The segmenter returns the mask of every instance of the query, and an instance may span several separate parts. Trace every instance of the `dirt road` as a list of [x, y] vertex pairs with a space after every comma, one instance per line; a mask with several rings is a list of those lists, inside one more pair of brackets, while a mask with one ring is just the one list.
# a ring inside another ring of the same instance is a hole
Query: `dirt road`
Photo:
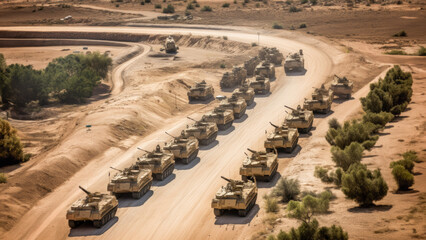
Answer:
[[[262, 32], [260, 39], [262, 45], [273, 46], [284, 52], [304, 50], [307, 72], [303, 75], [284, 76], [282, 66], [277, 72], [277, 78], [272, 85], [272, 94], [267, 97], [257, 97], [255, 107], [248, 110], [246, 116], [235, 122], [232, 128], [219, 134], [216, 142], [200, 151], [199, 158], [188, 166], [178, 164], [173, 175], [163, 182], [156, 182], [151, 191], [139, 201], [121, 199], [117, 217], [99, 230], [86, 226], [70, 231], [65, 218], [65, 212], [72, 202], [83, 195], [76, 186], [81, 185], [93, 191], [105, 191], [108, 179], [109, 166], [123, 167], [134, 161], [136, 156], [142, 154], [135, 148], [139, 146], [149, 149], [164, 141], [164, 130], [174, 134], [178, 133], [190, 121], [181, 117], [170, 118], [167, 122], [166, 127], [155, 132], [137, 143], [126, 152], [119, 148], [112, 147], [100, 157], [94, 160], [63, 185], [43, 199], [20, 220], [11, 231], [6, 234], [5, 239], [62, 239], [66, 238], [139, 239], [220, 239], [240, 238], [239, 233], [249, 226], [259, 209], [256, 205], [248, 217], [226, 216], [216, 219], [210, 206], [210, 201], [214, 194], [225, 182], [220, 179], [221, 175], [233, 178], [238, 178], [238, 169], [244, 156], [244, 152], [247, 147], [258, 149], [262, 147], [266, 129], [271, 132], [272, 128], [268, 122], [281, 123], [284, 115], [284, 104], [294, 106], [301, 103], [304, 97], [312, 91], [311, 86], [318, 86], [331, 74], [333, 62], [330, 56], [337, 56], [340, 52], [316, 40], [308, 39], [291, 40], [275, 36], [267, 32]], [[231, 40], [251, 43], [258, 41], [258, 34], [254, 31], [249, 32], [233, 31], [219, 31], [204, 29], [150, 28], [58, 27], [23, 27], [9, 28], [5, 27], [0, 30], [64, 31], [121, 32], [163, 34], [173, 33], [218, 36], [227, 36]], [[290, 155], [283, 155], [279, 162], [285, 162], [289, 160]], [[193, 116], [201, 115], [201, 112]]]

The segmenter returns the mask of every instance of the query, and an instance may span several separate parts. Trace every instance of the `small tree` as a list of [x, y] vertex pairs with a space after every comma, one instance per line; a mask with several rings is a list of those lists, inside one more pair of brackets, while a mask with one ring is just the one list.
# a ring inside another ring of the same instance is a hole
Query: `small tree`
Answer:
[[395, 165], [392, 170], [392, 174], [398, 186], [398, 190], [408, 190], [414, 183], [414, 177], [412, 173], [411, 173], [401, 165]]
[[267, 195], [265, 195], [264, 198], [265, 204], [265, 208], [267, 212], [278, 212], [279, 208], [278, 207], [277, 199], [274, 197]]
[[341, 226], [332, 225], [331, 227], [323, 227], [319, 228], [314, 237], [315, 240], [348, 240], [348, 233], [343, 230]]
[[279, 197], [281, 202], [287, 202], [291, 200], [295, 200], [300, 193], [300, 185], [298, 180], [297, 179], [293, 179], [281, 178], [274, 189], [272, 194], [277, 197]]
[[364, 148], [357, 142], [353, 142], [343, 150], [337, 147], [333, 146], [331, 149], [332, 156], [332, 160], [335, 162], [337, 166], [342, 168], [345, 172], [352, 164], [357, 163], [361, 161]]
[[163, 8], [163, 13], [174, 13], [175, 11], [174, 7], [172, 6], [174, 5], [168, 4], [167, 7]]
[[414, 163], [411, 159], [401, 159], [403, 160], [395, 161], [391, 162], [390, 164], [390, 168], [393, 168], [398, 165], [402, 166], [402, 167], [408, 171], [408, 172], [413, 173]]
[[416, 163], [419, 163], [423, 161], [419, 160], [416, 152], [412, 150], [409, 150], [402, 154], [402, 157], [407, 160], [411, 160]]
[[387, 195], [388, 187], [381, 175], [380, 170], [376, 170], [372, 171], [368, 170], [366, 166], [359, 163], [355, 163], [350, 166], [346, 173], [343, 174], [342, 179], [342, 192], [349, 198], [360, 204], [360, 206], [364, 207], [372, 205], [374, 201], [380, 200]]
[[23, 148], [19, 138], [17, 135], [17, 130], [12, 127], [8, 121], [1, 119], [0, 120], [0, 166], [16, 164], [22, 162], [24, 158]]
[[315, 197], [311, 195], [307, 195], [300, 201], [290, 201], [287, 207], [288, 212], [289, 210], [288, 216], [291, 218], [295, 218], [305, 223], [309, 223], [314, 215], [327, 212], [329, 208], [329, 202], [332, 196], [331, 192], [325, 191], [318, 196], [320, 197]]
[[207, 6], [203, 6], [201, 10], [202, 11], [211, 12], [212, 10], [212, 8], [211, 7], [206, 5]]

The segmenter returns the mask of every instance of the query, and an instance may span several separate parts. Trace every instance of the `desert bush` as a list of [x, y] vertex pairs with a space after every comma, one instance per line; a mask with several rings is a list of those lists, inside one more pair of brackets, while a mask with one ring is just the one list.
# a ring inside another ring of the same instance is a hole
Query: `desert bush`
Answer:
[[273, 190], [272, 195], [279, 198], [280, 201], [285, 203], [290, 201], [291, 200], [296, 200], [298, 195], [300, 194], [300, 185], [298, 180], [296, 179], [281, 178], [278, 182], [276, 186]]
[[416, 163], [418, 163], [422, 162], [418, 157], [416, 152], [412, 150], [409, 150], [402, 154], [403, 159], [410, 160]]
[[225, 63], [221, 63], [220, 66], [220, 68], [226, 68], [226, 67]]
[[221, 6], [224, 8], [227, 8], [231, 5], [229, 3], [225, 3]]
[[322, 227], [317, 230], [314, 237], [315, 240], [348, 240], [348, 233], [343, 230], [341, 226], [332, 225], [331, 227]]
[[187, 10], [191, 10], [195, 9], [194, 5], [191, 3], [189, 3], [186, 8]]
[[253, 42], [252, 41], [251, 46], [254, 47], [258, 46], [257, 43]]
[[378, 130], [382, 128], [389, 122], [394, 118], [393, 114], [388, 112], [372, 113], [374, 112], [367, 111], [363, 116], [363, 122], [369, 122], [375, 125], [376, 127], [373, 131], [374, 133], [378, 132]]
[[196, 2], [195, 7], [200, 7], [199, 3], [197, 3]]
[[330, 183], [334, 181], [333, 180], [330, 176], [329, 177], [328, 170], [322, 167], [318, 166], [315, 167], [314, 176], [316, 177], [320, 179], [321, 179], [322, 182]]
[[0, 184], [3, 183], [7, 183], [7, 177], [4, 173], [0, 173]]
[[411, 173], [413, 173], [414, 163], [411, 159], [401, 159], [403, 160], [395, 161], [391, 162], [390, 164], [390, 168], [394, 168], [396, 165], [400, 165], [401, 166], [405, 169]]
[[360, 163], [356, 163], [351, 165], [347, 171], [343, 174], [342, 179], [342, 191], [348, 198], [353, 200], [359, 204], [363, 207], [372, 205], [374, 201], [380, 200], [387, 195], [388, 187], [381, 174], [379, 169], [372, 171], [368, 170], [366, 166]]
[[306, 28], [308, 26], [304, 23], [300, 24], [299, 28]]
[[174, 6], [170, 4], [168, 4], [167, 7], [163, 8], [163, 13], [174, 13], [175, 11]]
[[301, 0], [300, 2], [301, 4], [305, 4], [308, 3], [308, 0]]
[[162, 5], [160, 4], [156, 4], [154, 5], [155, 9], [161, 9], [162, 7]]
[[397, 164], [398, 165], [394, 165], [392, 170], [392, 174], [398, 186], [398, 190], [408, 190], [414, 183], [414, 177], [412, 173], [411, 173], [401, 165]]
[[9, 122], [0, 118], [0, 166], [11, 165], [19, 163], [23, 161], [24, 159], [23, 147], [17, 134], [16, 129], [11, 126]]
[[292, 6], [289, 8], [289, 12], [299, 12], [303, 10], [299, 8], [295, 7], [297, 6]]
[[256, 3], [255, 7], [258, 8], [260, 7], [260, 3]]
[[390, 55], [407, 55], [407, 54], [406, 52], [402, 50], [398, 50], [394, 49], [395, 50], [386, 51], [385, 54]]
[[288, 213], [288, 217], [297, 219], [303, 222], [307, 223], [311, 222], [313, 216], [317, 214], [326, 213], [329, 208], [329, 203], [332, 196], [331, 192], [323, 191], [317, 198], [311, 195], [307, 195], [303, 197], [302, 201], [296, 201], [292, 200], [288, 203], [287, 207]]
[[151, 3], [151, 0], [145, 0], [145, 3]]
[[[368, 122], [364, 122], [353, 120], [352, 122], [346, 121], [341, 128], [329, 128], [328, 132], [327, 132], [325, 137], [329, 144], [341, 148], [339, 149], [344, 149], [348, 146], [353, 142], [357, 142], [361, 144], [364, 148], [368, 150], [372, 148], [377, 140], [379, 136], [373, 136], [372, 133], [376, 127], [373, 123]], [[333, 127], [338, 127], [338, 124], [333, 121], [332, 123]]]
[[223, 40], [228, 40], [228, 37], [227, 36], [223, 36]]
[[211, 7], [206, 5], [207, 6], [203, 6], [203, 9], [202, 7], [201, 11], [205, 11], [210, 12], [212, 11], [212, 8]]
[[283, 26], [277, 23], [274, 23], [272, 27], [274, 29], [283, 29]]
[[398, 32], [393, 35], [395, 37], [407, 37], [407, 33], [403, 30], [399, 32]]
[[341, 125], [336, 118], [333, 118], [328, 121], [329, 127], [330, 128], [336, 129], [336, 130], [341, 128]]
[[272, 235], [268, 236], [268, 240], [348, 240], [348, 233], [343, 230], [340, 226], [333, 225], [330, 227], [323, 227], [319, 228], [318, 220], [314, 219], [309, 223], [302, 222], [297, 229], [293, 228], [288, 232], [285, 232], [281, 230], [276, 236]]
[[266, 195], [264, 196], [265, 206], [266, 212], [278, 212], [279, 208], [278, 207], [278, 203], [276, 198], [274, 197], [268, 196], [270, 195]]
[[291, 5], [292, 4], [292, 0], [286, 0], [286, 2], [285, 2], [287, 5]]
[[422, 46], [421, 46], [418, 51], [417, 54], [417, 55], [422, 56], [426, 56], [426, 48]]
[[317, 5], [317, 0], [310, 0], [310, 3], [313, 5]]
[[144, 5], [146, 4], [142, 1], [141, 0], [140, 5]]

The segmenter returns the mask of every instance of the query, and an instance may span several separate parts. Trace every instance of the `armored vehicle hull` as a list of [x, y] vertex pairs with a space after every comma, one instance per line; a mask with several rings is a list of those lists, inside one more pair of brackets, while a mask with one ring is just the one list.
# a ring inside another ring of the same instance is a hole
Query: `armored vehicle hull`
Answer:
[[254, 101], [255, 94], [254, 89], [247, 85], [240, 88], [235, 89], [232, 94], [233, 97], [242, 97], [246, 102], [247, 106], [250, 106]]
[[228, 109], [233, 111], [234, 117], [235, 119], [239, 119], [244, 115], [246, 111], [247, 105], [244, 99], [243, 98], [239, 98], [231, 97], [231, 98], [223, 100], [220, 104], [219, 106], [225, 109]]
[[175, 163], [173, 154], [164, 152], [157, 144], [156, 150], [149, 152], [149, 151], [141, 157], [139, 157], [136, 163], [142, 169], [148, 169], [152, 170], [153, 179], [161, 181], [163, 180], [172, 174], [174, 169]]
[[259, 52], [259, 57], [261, 60], [265, 60], [273, 63], [276, 65], [281, 65], [284, 58], [282, 52], [281, 54], [277, 48], [269, 48], [263, 47]]
[[179, 48], [180, 47], [177, 47], [175, 42], [173, 38], [174, 37], [169, 36], [166, 40], [164, 44], [164, 49], [166, 53], [176, 53]]
[[225, 130], [232, 126], [234, 119], [233, 111], [228, 109], [225, 109], [220, 107], [216, 107], [213, 111], [207, 114], [203, 115], [202, 120], [203, 121], [216, 123], [219, 130]]
[[270, 91], [270, 81], [261, 76], [257, 76], [254, 80], [250, 82], [249, 86], [254, 89], [255, 94], [268, 94]]
[[275, 79], [275, 66], [269, 62], [263, 61], [256, 67], [255, 71], [255, 75], [259, 75], [260, 76], [271, 79]]
[[256, 152], [249, 149], [253, 154], [249, 157], [249, 156], [244, 160], [242, 165], [240, 169], [240, 173], [243, 181], [251, 180], [255, 177], [257, 181], [271, 181], [276, 173], [278, 167], [277, 152], [272, 152], [260, 151]]
[[110, 181], [108, 185], [107, 190], [117, 197], [127, 194], [131, 194], [132, 198], [138, 199], [148, 192], [151, 187], [153, 178], [152, 177], [152, 171], [148, 169], [139, 169], [138, 165], [134, 165], [129, 168], [124, 169], [115, 175]]
[[281, 148], [284, 152], [289, 153], [293, 152], [293, 151], [296, 147], [298, 143], [299, 134], [296, 128], [289, 128], [288, 126], [284, 125], [280, 127], [274, 126], [275, 128], [274, 132], [273, 132], [267, 136], [267, 138], [264, 143], [264, 146], [267, 151], [272, 152], [274, 148], [275, 149], [280, 150]]
[[188, 127], [183, 131], [185, 132], [185, 136], [188, 137], [192, 136], [198, 139], [200, 145], [204, 145], [204, 146], [208, 145], [214, 141], [215, 141], [218, 132], [218, 128], [216, 124], [217, 123], [212, 122], [196, 121], [194, 119], [195, 123], [190, 126], [186, 126]]
[[247, 72], [247, 76], [250, 77], [254, 76], [255, 69], [258, 64], [259, 64], [261, 60], [257, 56], [252, 58], [251, 59], [244, 62], [244, 68], [245, 68]]
[[224, 74], [220, 82], [220, 85], [222, 89], [227, 88], [231, 88], [237, 86], [242, 85], [246, 79], [247, 75], [247, 71], [244, 68], [240, 67], [234, 67], [231, 73], [228, 72], [224, 73]]
[[207, 84], [204, 80], [201, 82], [199, 82], [190, 88], [187, 94], [190, 102], [196, 100], [206, 100], [210, 99], [214, 97], [214, 91], [213, 87], [209, 84]]
[[289, 107], [288, 108], [292, 110], [292, 112], [286, 116], [285, 121], [284, 119], [284, 124], [288, 125], [289, 128], [297, 128], [299, 132], [304, 133], [308, 133], [312, 128], [313, 123], [314, 119], [314, 116], [312, 111], [301, 109], [299, 105], [297, 110]]
[[170, 153], [173, 154], [175, 159], [181, 160], [183, 164], [188, 164], [196, 158], [198, 154], [199, 150], [198, 140], [194, 137], [190, 137], [186, 138], [183, 133], [181, 136], [174, 139], [165, 145], [163, 149], [166, 153]]
[[349, 81], [346, 77], [341, 78], [336, 75], [335, 76], [335, 77], [331, 84], [330, 89], [335, 93], [333, 94], [341, 98], [351, 99], [351, 96], [353, 88], [353, 82]]
[[291, 54], [288, 55], [285, 60], [284, 67], [285, 72], [294, 71], [300, 71], [304, 70], [304, 62], [303, 51], [299, 49], [299, 53], [295, 53]]

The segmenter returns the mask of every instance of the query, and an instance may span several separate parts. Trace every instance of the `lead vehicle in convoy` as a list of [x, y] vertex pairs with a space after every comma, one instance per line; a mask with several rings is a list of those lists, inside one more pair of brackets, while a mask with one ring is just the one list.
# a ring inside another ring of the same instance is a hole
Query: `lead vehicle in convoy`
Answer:
[[253, 88], [249, 87], [249, 86], [245, 81], [242, 86], [234, 90], [232, 94], [233, 97], [242, 97], [246, 102], [247, 106], [250, 106], [254, 101], [255, 93]]
[[253, 91], [257, 94], [268, 94], [270, 91], [270, 81], [264, 77], [262, 76], [256, 76], [254, 80], [249, 82], [251, 83], [248, 85], [255, 90]]
[[250, 181], [246, 181], [234, 180], [228, 179], [222, 176], [222, 178], [228, 182], [226, 186], [222, 186], [216, 194], [212, 200], [211, 205], [214, 210], [214, 214], [218, 217], [222, 215], [225, 210], [237, 210], [239, 216], [244, 217], [246, 216], [256, 203], [258, 190], [255, 182]]
[[226, 98], [221, 101], [219, 105], [221, 107], [225, 109], [228, 109], [233, 111], [234, 117], [235, 119], [239, 119], [240, 118], [244, 115], [246, 111], [247, 105], [244, 99], [233, 95], [229, 98]]
[[351, 97], [352, 92], [353, 88], [353, 82], [349, 81], [346, 77], [339, 78], [336, 74], [330, 86], [330, 90], [332, 90], [334, 94], [335, 95], [342, 98], [350, 99]]
[[217, 126], [219, 130], [225, 130], [232, 126], [234, 119], [234, 117], [233, 110], [223, 108], [223, 107], [218, 106], [211, 112], [206, 114], [202, 116], [202, 121], [216, 123]]
[[131, 194], [132, 198], [138, 199], [148, 192], [151, 187], [152, 181], [153, 180], [152, 175], [152, 171], [149, 169], [141, 169], [135, 164], [123, 170], [116, 169], [111, 167], [119, 172], [113, 176], [107, 187], [107, 190], [117, 197], [126, 194]]
[[283, 152], [291, 153], [296, 147], [298, 143], [299, 134], [296, 128], [289, 128], [288, 125], [284, 124], [283, 125], [279, 127], [271, 123], [270, 124], [274, 127], [274, 131], [272, 133], [268, 134], [267, 138], [264, 143], [264, 146], [266, 150], [270, 152], [274, 151], [274, 149], [282, 149], [285, 151]]
[[212, 86], [213, 85], [207, 84], [204, 80], [200, 82], [198, 82], [193, 86], [190, 88], [187, 94], [190, 102], [194, 100], [206, 100], [214, 97], [214, 90]]
[[300, 71], [304, 70], [304, 61], [303, 50], [301, 49], [300, 48], [299, 53], [293, 53], [288, 55], [285, 60], [284, 67], [285, 72], [294, 71]]
[[215, 122], [199, 121], [197, 121], [189, 117], [187, 118], [195, 122], [194, 123], [194, 124], [187, 126], [187, 127], [184, 131], [185, 136], [188, 137], [192, 136], [198, 139], [200, 145], [208, 145], [214, 141], [215, 141], [218, 133], [218, 128]]
[[81, 224], [85, 222], [92, 222], [94, 227], [99, 228], [106, 224], [110, 220], [115, 216], [117, 210], [118, 204], [116, 197], [110, 194], [96, 192], [92, 193], [79, 186], [82, 191], [86, 193], [85, 197], [80, 199], [73, 203], [71, 207], [66, 214], [66, 218], [71, 228], [75, 228]]
[[277, 171], [278, 166], [278, 162], [277, 157], [278, 155], [276, 150], [272, 152], [262, 151], [255, 151], [250, 149], [246, 149], [252, 153], [252, 155], [247, 157], [243, 162], [240, 168], [240, 175], [242, 176], [242, 180], [245, 181], [255, 178], [259, 181], [268, 181], [268, 182], [272, 180]]
[[303, 108], [314, 112], [315, 113], [319, 113], [326, 114], [330, 112], [332, 103], [334, 96], [333, 92], [334, 91], [325, 89], [324, 85], [322, 85], [321, 88], [316, 88], [314, 92], [313, 94], [312, 92], [312, 99], [310, 100], [305, 99]]
[[152, 172], [154, 179], [161, 181], [163, 180], [172, 174], [174, 169], [175, 163], [173, 154], [164, 152], [159, 145], [157, 145], [155, 151], [147, 151], [140, 148], [139, 149], [146, 152], [143, 156], [138, 158], [136, 164], [142, 169], [148, 169], [152, 170]]
[[169, 136], [173, 137], [173, 138], [170, 142], [166, 143], [163, 149], [166, 153], [170, 153], [173, 154], [175, 159], [178, 159], [182, 161], [182, 163], [187, 164], [194, 160], [197, 157], [199, 150], [198, 140], [195, 137], [191, 136], [186, 136], [184, 131], [182, 131], [180, 136], [176, 137], [175, 137], [171, 135], [166, 132]]
[[314, 117], [313, 112], [309, 110], [305, 110], [300, 107], [300, 105], [297, 106], [297, 109], [295, 109], [285, 105], [285, 107], [291, 110], [291, 113], [287, 115], [284, 121], [284, 123], [288, 125], [291, 128], [297, 128], [299, 132], [304, 133], [308, 133], [312, 128]]

